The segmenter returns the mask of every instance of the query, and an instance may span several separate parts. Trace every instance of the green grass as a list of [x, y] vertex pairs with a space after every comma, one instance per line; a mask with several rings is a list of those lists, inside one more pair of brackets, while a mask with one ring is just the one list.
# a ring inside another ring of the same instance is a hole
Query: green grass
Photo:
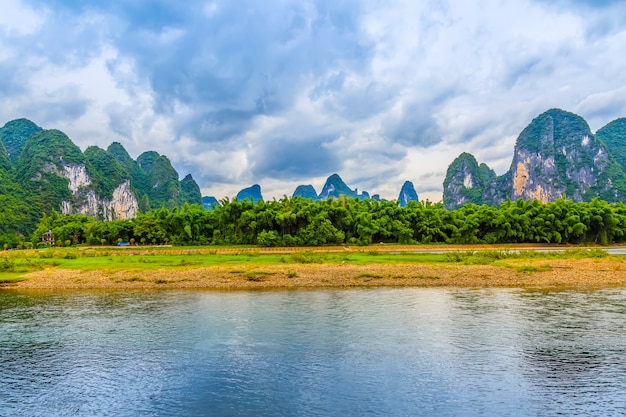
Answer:
[[518, 272], [527, 273], [539, 272], [546, 271], [550, 271], [553, 269], [551, 266], [547, 265], [534, 266], [530, 265], [526, 265], [524, 266], [518, 267], [517, 270]]
[[9, 273], [3, 272], [5, 273], [0, 273], [0, 284], [8, 284], [17, 282], [22, 281], [25, 279], [23, 275], [25, 274], [21, 273]]
[[455, 251], [446, 253], [444, 256], [446, 262], [468, 264], [494, 264], [500, 261], [508, 259], [520, 259], [524, 260], [543, 259], [573, 259], [596, 258], [602, 258], [610, 256], [606, 250], [596, 248], [588, 249], [577, 248], [575, 249], [569, 249], [559, 252], [540, 252], [532, 250], [524, 251], [496, 250], [464, 251]]
[[383, 278], [383, 276], [378, 274], [368, 273], [362, 273], [357, 276], [357, 278], [367, 278], [378, 279]]
[[[380, 264], [421, 264], [436, 263], [489, 264], [498, 265], [509, 259], [531, 260], [544, 259], [565, 259], [602, 258], [610, 256], [605, 250], [594, 248], [581, 248], [569, 249], [562, 252], [514, 251], [506, 250], [460, 250], [441, 253], [391, 252], [364, 248], [359, 250], [344, 252], [338, 252], [303, 249], [296, 249], [290, 253], [261, 253], [258, 248], [236, 247], [228, 253], [217, 253], [225, 248], [188, 247], [182, 248], [165, 247], [120, 249], [95, 247], [86, 249], [70, 248], [55, 248], [0, 252], [0, 282], [14, 282], [23, 278], [24, 274], [48, 268], [57, 268], [90, 271], [96, 270], [111, 273], [126, 271], [130, 273], [143, 271], [192, 269], [211, 266], [256, 267], [261, 268], [265, 265], [296, 264], [348, 264], [357, 265]], [[521, 267], [521, 272], [533, 272], [541, 270], [541, 267]], [[289, 277], [295, 277], [294, 273]]]

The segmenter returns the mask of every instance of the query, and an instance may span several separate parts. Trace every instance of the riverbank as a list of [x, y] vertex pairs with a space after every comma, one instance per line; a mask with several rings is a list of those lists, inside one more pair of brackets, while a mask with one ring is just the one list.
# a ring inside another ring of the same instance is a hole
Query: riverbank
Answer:
[[25, 280], [3, 285], [4, 288], [21, 289], [181, 289], [186, 288], [227, 290], [246, 289], [281, 289], [335, 287], [376, 287], [380, 286], [407, 287], [456, 287], [587, 288], [626, 286], [626, 260], [620, 257], [566, 259], [508, 260], [504, 263], [495, 265], [468, 265], [456, 263], [406, 263], [357, 265], [351, 264], [300, 264], [203, 266], [198, 268], [162, 269], [152, 270], [82, 271], [73, 269], [49, 268], [27, 274]]

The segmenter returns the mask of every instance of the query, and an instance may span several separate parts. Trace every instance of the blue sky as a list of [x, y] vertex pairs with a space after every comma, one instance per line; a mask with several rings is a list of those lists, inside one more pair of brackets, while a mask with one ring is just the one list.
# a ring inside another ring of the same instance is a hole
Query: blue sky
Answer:
[[555, 106], [584, 116], [594, 131], [626, 113], [626, 2], [579, 0], [336, 1], [246, 0], [194, 1], [4, 0], [0, 20], [0, 124], [23, 116], [43, 127], [63, 130], [83, 149], [93, 144], [106, 148], [112, 141], [120, 141], [134, 158], [147, 149], [167, 155], [182, 177], [191, 172], [205, 195], [233, 197], [239, 190], [259, 182], [266, 198], [291, 195], [298, 184], [313, 184], [319, 193], [327, 176], [338, 172], [348, 185], [394, 200], [405, 180], [412, 180], [421, 199], [440, 200], [446, 168], [462, 151], [470, 152], [501, 174], [509, 168], [517, 135], [535, 116]]

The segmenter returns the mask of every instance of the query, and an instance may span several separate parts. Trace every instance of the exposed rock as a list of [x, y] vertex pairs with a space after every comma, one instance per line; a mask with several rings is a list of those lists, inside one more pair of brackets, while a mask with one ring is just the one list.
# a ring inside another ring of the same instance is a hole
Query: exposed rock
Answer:
[[111, 218], [122, 219], [135, 218], [139, 209], [137, 198], [131, 187], [130, 180], [127, 180], [116, 188], [113, 193], [113, 197], [110, 203], [111, 211]]
[[584, 119], [574, 114], [557, 109], [552, 109], [536, 117], [522, 132], [516, 142], [513, 159], [509, 171], [499, 178], [485, 176], [471, 155], [463, 154], [449, 167], [444, 186], [444, 205], [448, 208], [454, 208], [469, 202], [479, 204], [483, 203], [497, 205], [507, 199], [515, 200], [519, 199], [538, 200], [545, 203], [564, 197], [577, 201], [588, 201], [595, 197], [599, 197], [608, 201], [622, 200], [626, 194], [626, 175], [620, 166], [611, 158], [603, 142], [593, 135]]
[[138, 202], [134, 192], [131, 188], [130, 179], [125, 181], [115, 188], [112, 194], [112, 198], [106, 198], [98, 195], [94, 189], [90, 187], [92, 182], [84, 165], [70, 164], [63, 167], [63, 171], [58, 173], [69, 180], [68, 187], [72, 193], [73, 198], [72, 201], [64, 200], [61, 203], [61, 213], [66, 214], [82, 214], [96, 218], [109, 220], [133, 218], [137, 215], [138, 209]]
[[494, 171], [484, 164], [479, 165], [474, 156], [468, 153], [463, 153], [449, 166], [444, 183], [444, 204], [446, 208], [453, 209], [468, 203], [481, 204], [483, 198], [482, 196], [486, 187], [496, 176]]
[[71, 164], [66, 164], [68, 165], [63, 165], [63, 169], [60, 175], [68, 179], [69, 183], [68, 187], [74, 194], [81, 188], [87, 187], [92, 183], [87, 173], [85, 165]]

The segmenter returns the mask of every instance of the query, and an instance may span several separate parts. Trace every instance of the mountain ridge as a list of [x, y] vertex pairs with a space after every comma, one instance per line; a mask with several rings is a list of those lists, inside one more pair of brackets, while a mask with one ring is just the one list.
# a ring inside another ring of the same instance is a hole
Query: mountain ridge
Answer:
[[202, 204], [200, 188], [190, 175], [179, 181], [178, 175], [167, 157], [152, 151], [147, 151], [140, 161], [151, 167], [147, 172], [131, 158], [121, 144], [114, 142], [106, 150], [95, 146], [89, 146], [83, 153], [63, 131], [55, 129], [43, 129], [27, 119], [17, 119], [7, 122], [0, 130], [0, 189], [5, 204], [0, 205], [0, 233], [24, 233], [33, 227], [42, 213], [49, 213], [53, 210], [63, 214], [83, 214], [104, 220], [121, 219], [135, 217], [140, 210], [145, 211], [163, 206], [170, 208], [187, 203]]
[[[509, 171], [498, 177], [484, 164], [479, 165], [472, 154], [463, 153], [452, 162], [448, 168], [443, 188], [444, 206], [450, 210], [468, 203], [498, 205], [507, 200], [537, 200], [545, 203], [566, 197], [574, 201], [589, 201], [596, 197], [610, 202], [623, 200], [626, 196], [626, 153], [618, 149], [617, 143], [626, 140], [626, 122], [617, 120], [601, 129], [594, 135], [586, 122], [581, 116], [559, 109], [551, 109], [534, 118], [522, 131], [516, 141]], [[612, 130], [609, 125], [618, 122]], [[609, 142], [609, 146], [603, 141], [602, 136]]]

